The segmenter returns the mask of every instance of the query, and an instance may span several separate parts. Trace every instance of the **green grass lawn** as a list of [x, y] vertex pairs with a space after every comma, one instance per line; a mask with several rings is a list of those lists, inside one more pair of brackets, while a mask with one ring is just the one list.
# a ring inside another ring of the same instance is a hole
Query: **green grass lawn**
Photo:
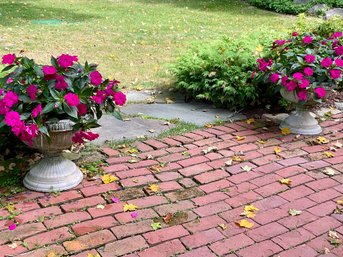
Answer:
[[[66, 1], [58, 0], [34, 0], [16, 1], [0, 0], [0, 54], [11, 52], [17, 53], [23, 49], [27, 55], [45, 63], [49, 60], [49, 56], [67, 52], [79, 56], [80, 61], [88, 60], [100, 64], [99, 69], [106, 76], [120, 80], [123, 84], [131, 87], [139, 85], [152, 86], [169, 82], [166, 64], [172, 62], [194, 42], [205, 42], [218, 39], [225, 35], [235, 35], [248, 34], [261, 29], [266, 30], [287, 30], [293, 23], [295, 19], [291, 16], [283, 16], [254, 8], [242, 1], [236, 0], [70, 0]], [[47, 24], [46, 20], [52, 20], [51, 24]], [[58, 24], [58, 20], [64, 21]]]

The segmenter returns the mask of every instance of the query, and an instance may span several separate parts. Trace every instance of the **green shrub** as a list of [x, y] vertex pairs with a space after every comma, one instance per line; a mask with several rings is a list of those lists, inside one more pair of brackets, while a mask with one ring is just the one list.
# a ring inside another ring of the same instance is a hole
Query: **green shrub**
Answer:
[[306, 4], [302, 4], [294, 3], [294, 0], [249, 0], [249, 3], [255, 6], [260, 8], [269, 10], [280, 13], [291, 14], [297, 14], [305, 12], [309, 9], [316, 4], [320, 3], [324, 3], [330, 7], [336, 7], [343, 8], [343, 1], [341, 0], [313, 0]]
[[218, 42], [207, 45], [198, 45], [189, 50], [187, 53], [180, 58], [176, 65], [173, 66], [172, 72], [176, 80], [175, 84], [177, 88], [182, 90], [188, 95], [198, 99], [208, 100], [217, 106], [229, 108], [244, 107], [257, 102], [262, 89], [250, 83], [251, 72], [254, 68], [256, 59], [262, 49], [263, 45], [269, 45], [277, 33], [265, 33], [258, 32], [248, 37], [237, 38], [228, 37]]

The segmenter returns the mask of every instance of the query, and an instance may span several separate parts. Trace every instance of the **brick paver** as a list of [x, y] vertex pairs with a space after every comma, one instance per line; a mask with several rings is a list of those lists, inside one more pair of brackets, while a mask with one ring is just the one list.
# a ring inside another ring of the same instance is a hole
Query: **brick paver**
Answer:
[[[230, 123], [163, 139], [152, 139], [132, 143], [139, 151], [136, 164], [127, 162], [133, 158], [122, 151], [104, 147], [103, 152], [108, 155], [109, 166], [104, 170], [117, 176], [120, 180], [106, 185], [98, 181], [85, 181], [75, 189], [52, 195], [26, 191], [7, 198], [15, 207], [15, 214], [10, 214], [5, 206], [0, 209], [0, 256], [85, 256], [98, 254], [102, 257], [113, 256], [140, 257], [169, 257], [173, 256], [192, 257], [213, 257], [217, 256], [238, 257], [297, 257], [318, 256], [343, 257], [343, 245], [333, 246], [328, 242], [328, 231], [334, 230], [343, 238], [343, 214], [338, 213], [343, 207], [337, 204], [337, 200], [343, 200], [343, 149], [337, 149], [334, 158], [328, 158], [321, 153], [338, 141], [343, 143], [343, 127], [338, 119], [343, 117], [335, 115], [336, 119], [323, 123], [325, 129], [323, 134], [330, 142], [324, 145], [313, 145], [309, 143], [315, 136], [282, 136], [278, 127], [268, 127], [269, 131], [254, 128], [253, 124], [242, 122]], [[243, 218], [244, 205], [252, 204], [259, 209], [251, 219], [247, 219], [255, 225], [250, 229], [238, 227], [236, 223]], [[138, 205], [136, 212], [124, 212], [123, 208], [126, 203]], [[226, 164], [235, 154], [241, 154], [245, 161]], [[10, 231], [8, 217], [18, 223], [16, 229]], [[335, 175], [327, 175], [323, 171], [327, 166], [335, 169]], [[148, 189], [148, 185], [153, 183], [161, 187], [156, 193]], [[278, 181], [283, 178], [290, 178], [293, 182], [289, 185], [283, 185]], [[289, 209], [302, 210], [300, 215], [292, 216], [288, 213]], [[211, 146], [217, 146], [216, 151], [203, 154]], [[160, 223], [161, 229], [154, 230], [151, 223]], [[283, 150], [278, 156], [274, 152], [275, 145]], [[235, 135], [246, 136], [245, 140], [237, 141]], [[162, 164], [158, 172], [150, 167]], [[243, 170], [244, 166], [252, 167], [250, 171]], [[260, 139], [266, 140], [264, 144], [256, 141]], [[112, 197], [118, 198], [119, 202], [113, 202]]]

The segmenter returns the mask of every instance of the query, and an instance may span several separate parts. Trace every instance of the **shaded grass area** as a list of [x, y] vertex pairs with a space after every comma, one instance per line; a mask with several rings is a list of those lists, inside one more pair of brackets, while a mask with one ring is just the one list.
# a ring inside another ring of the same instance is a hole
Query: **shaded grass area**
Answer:
[[194, 42], [207, 42], [218, 39], [225, 35], [233, 35], [250, 34], [260, 30], [268, 31], [273, 30], [287, 30], [293, 23], [293, 18], [289, 16], [282, 16], [255, 8], [242, 1], [236, 0], [81, 0], [35, 0], [15, 1], [0, 0], [0, 54], [25, 50], [26, 54], [44, 63], [48, 62], [50, 54], [57, 55], [66, 52], [78, 55], [81, 61], [89, 60], [100, 64], [99, 69], [107, 76], [121, 80], [126, 86], [139, 85], [149, 87], [169, 82], [169, 76], [166, 65], [182, 53]]

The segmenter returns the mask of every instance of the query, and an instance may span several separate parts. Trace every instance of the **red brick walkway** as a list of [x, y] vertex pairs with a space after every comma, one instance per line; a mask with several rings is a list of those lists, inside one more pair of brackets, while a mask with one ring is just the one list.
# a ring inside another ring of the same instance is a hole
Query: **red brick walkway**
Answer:
[[[328, 231], [336, 231], [339, 237], [343, 238], [343, 215], [337, 213], [343, 207], [336, 202], [343, 199], [343, 148], [333, 147], [334, 143], [343, 139], [343, 124], [338, 121], [343, 115], [335, 115], [333, 120], [322, 123], [325, 128], [324, 135], [330, 142], [323, 145], [311, 145], [308, 137], [282, 136], [278, 128], [274, 127], [255, 129], [253, 125], [241, 122], [219, 126], [161, 140], [151, 140], [133, 143], [139, 151], [136, 164], [132, 162], [130, 157], [112, 149], [103, 149], [109, 156], [106, 172], [115, 174], [119, 179], [119, 183], [103, 184], [99, 181], [84, 181], [78, 188], [53, 196], [32, 192], [19, 193], [10, 199], [19, 214], [16, 219], [20, 224], [11, 232], [5, 220], [0, 220], [0, 256], [30, 256], [34, 257], [75, 256], [104, 256], [158, 257], [179, 255], [183, 257], [210, 257], [214, 256], [243, 257], [278, 256], [282, 257], [343, 256], [343, 246], [335, 246], [329, 243]], [[254, 218], [240, 216], [246, 204], [252, 204], [259, 209]], [[137, 217], [133, 218], [131, 213], [122, 211], [125, 203], [138, 205]], [[255, 225], [249, 229], [239, 227], [235, 222], [246, 218]], [[242, 163], [234, 162], [228, 166], [232, 156], [238, 154], [245, 158]], [[156, 193], [147, 190], [147, 185], [159, 184], [160, 192]], [[151, 222], [160, 222], [162, 228], [153, 232]], [[281, 178], [288, 178], [293, 181], [290, 186], [279, 183]], [[335, 175], [327, 175], [323, 172], [327, 166], [333, 168]], [[302, 210], [300, 215], [290, 216], [289, 209]], [[8, 210], [0, 208], [0, 216], [8, 217]], [[172, 212], [173, 218], [167, 223], [162, 219]], [[327, 158], [324, 151], [333, 153], [335, 157]], [[216, 147], [217, 151], [204, 153], [210, 147]], [[282, 149], [279, 154], [275, 154], [275, 145]], [[114, 204], [112, 197], [118, 198], [120, 202]], [[243, 170], [243, 166], [252, 167], [250, 171]], [[237, 140], [237, 136], [245, 136], [245, 140]]]

